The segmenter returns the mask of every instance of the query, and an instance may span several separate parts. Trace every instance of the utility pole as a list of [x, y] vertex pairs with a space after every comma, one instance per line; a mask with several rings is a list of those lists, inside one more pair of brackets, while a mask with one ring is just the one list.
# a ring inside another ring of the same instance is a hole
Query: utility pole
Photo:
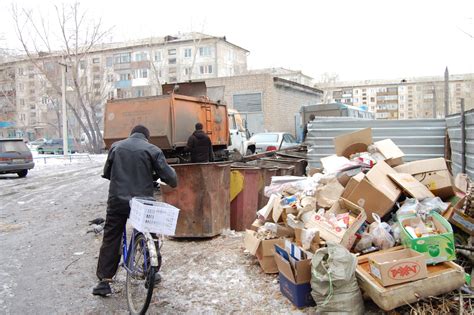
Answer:
[[66, 78], [67, 66], [65, 62], [65, 59], [63, 57], [63, 63], [59, 63], [62, 67], [62, 120], [63, 148], [63, 155], [67, 157], [68, 151], [68, 144], [67, 123], [67, 118], [66, 97]]
[[445, 116], [446, 118], [449, 114], [449, 74], [448, 67], [446, 67], [444, 77], [444, 110]]

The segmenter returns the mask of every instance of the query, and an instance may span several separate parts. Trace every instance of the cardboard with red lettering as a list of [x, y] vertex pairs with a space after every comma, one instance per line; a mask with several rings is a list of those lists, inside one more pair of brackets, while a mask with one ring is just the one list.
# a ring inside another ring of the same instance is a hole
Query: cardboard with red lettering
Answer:
[[425, 256], [411, 249], [404, 249], [399, 251], [380, 253], [381, 254], [374, 254], [368, 257], [370, 268], [370, 273], [384, 286], [388, 286], [422, 279], [427, 277], [427, 269]]

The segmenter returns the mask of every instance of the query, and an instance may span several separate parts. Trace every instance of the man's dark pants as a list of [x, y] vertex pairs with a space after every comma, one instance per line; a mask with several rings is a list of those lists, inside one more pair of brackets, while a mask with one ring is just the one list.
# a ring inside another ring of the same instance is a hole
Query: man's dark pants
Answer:
[[100, 250], [96, 275], [101, 280], [111, 280], [117, 271], [121, 256], [121, 244], [123, 232], [125, 228], [128, 217], [129, 216], [128, 211], [113, 211], [110, 206], [107, 210], [106, 219], [104, 229], [104, 234], [102, 244]]

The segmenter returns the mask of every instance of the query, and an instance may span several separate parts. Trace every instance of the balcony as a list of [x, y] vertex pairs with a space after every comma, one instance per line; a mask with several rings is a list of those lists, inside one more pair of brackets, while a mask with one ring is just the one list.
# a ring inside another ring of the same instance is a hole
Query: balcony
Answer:
[[118, 88], [127, 88], [132, 86], [132, 81], [130, 80], [123, 80], [115, 82], [115, 87]]

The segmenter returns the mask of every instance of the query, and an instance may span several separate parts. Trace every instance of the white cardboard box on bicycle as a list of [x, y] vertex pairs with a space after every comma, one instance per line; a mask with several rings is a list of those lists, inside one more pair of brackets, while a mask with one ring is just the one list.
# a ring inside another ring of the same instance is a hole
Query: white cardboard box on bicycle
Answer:
[[180, 209], [166, 203], [136, 198], [132, 198], [130, 205], [131, 209], [130, 214], [129, 221], [135, 229], [141, 232], [147, 232], [171, 236], [175, 235], [178, 217]]

